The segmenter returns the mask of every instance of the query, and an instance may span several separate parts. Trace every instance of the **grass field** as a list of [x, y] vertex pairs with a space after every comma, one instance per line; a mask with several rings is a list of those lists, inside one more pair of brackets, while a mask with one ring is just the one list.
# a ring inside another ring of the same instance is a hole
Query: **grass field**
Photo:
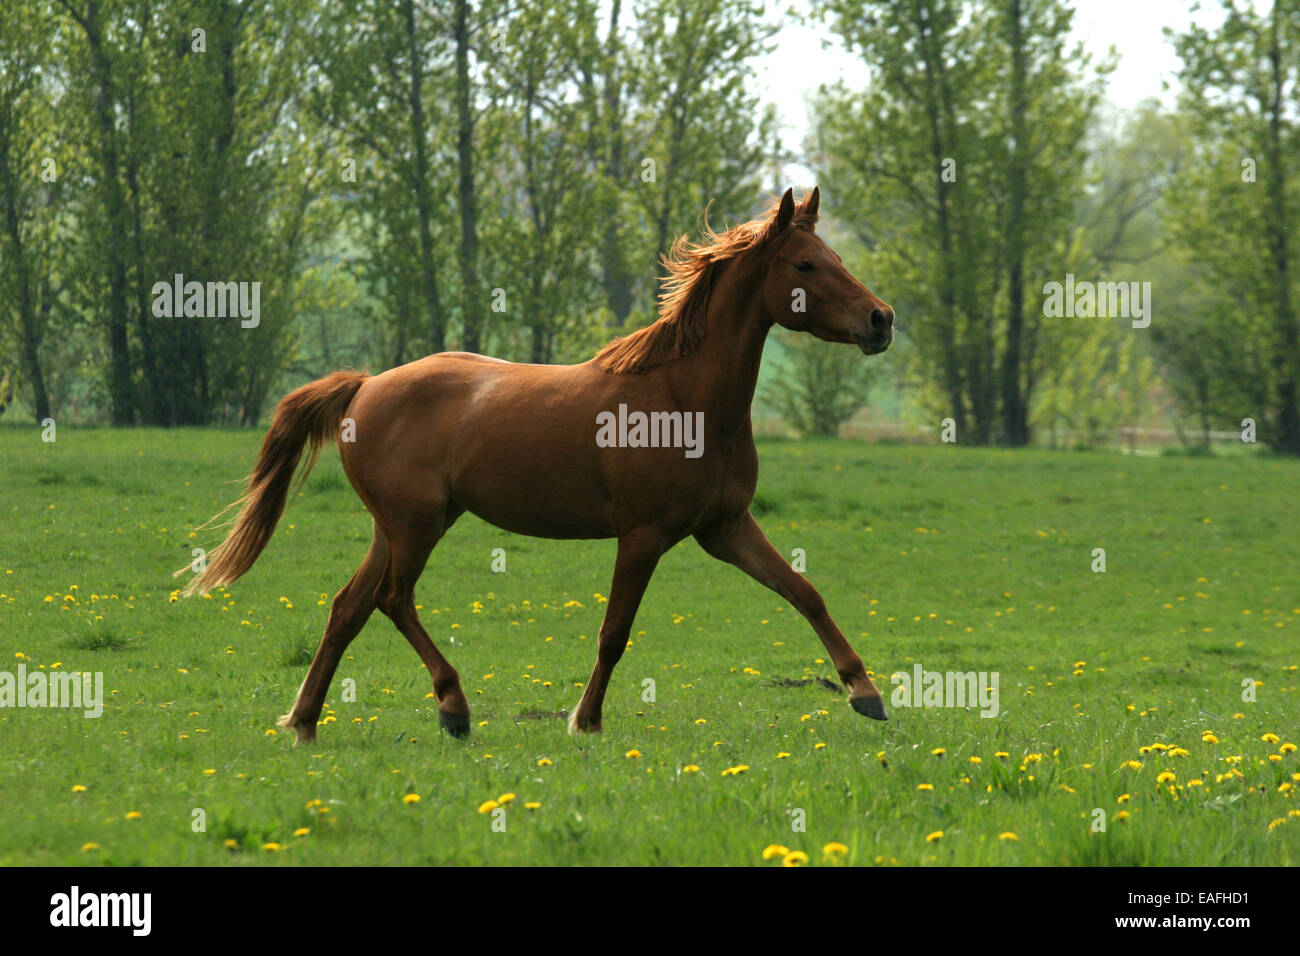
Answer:
[[[1300, 863], [1300, 580], [1299, 463], [1261, 456], [1197, 459], [828, 443], [764, 443], [755, 517], [782, 553], [804, 549], [808, 575], [888, 696], [894, 671], [997, 672], [1001, 706], [993, 719], [973, 708], [891, 708], [888, 723], [865, 720], [817, 679], [835, 677], [813, 632], [782, 600], [686, 541], [661, 561], [605, 704], [602, 737], [570, 737], [557, 713], [575, 705], [592, 667], [614, 543], [520, 539], [466, 516], [437, 549], [417, 591], [423, 623], [459, 671], [473, 710], [471, 739], [457, 742], [439, 731], [426, 670], [387, 619], [375, 614], [338, 670], [316, 746], [296, 748], [274, 722], [291, 705], [327, 617], [328, 603], [365, 554], [371, 526], [329, 450], [250, 575], [208, 599], [176, 600], [171, 572], [216, 537], [192, 530], [232, 498], [261, 441], [261, 432], [61, 430], [51, 445], [33, 428], [1, 428], [0, 670], [103, 672], [106, 703], [98, 720], [69, 709], [0, 709], [0, 864], [782, 864], [762, 854], [771, 844], [806, 853], [810, 864], [1271, 864]], [[1106, 573], [1093, 572], [1093, 548], [1105, 548]], [[506, 572], [492, 572], [493, 549], [505, 549]], [[513, 793], [502, 813], [483, 805]]]

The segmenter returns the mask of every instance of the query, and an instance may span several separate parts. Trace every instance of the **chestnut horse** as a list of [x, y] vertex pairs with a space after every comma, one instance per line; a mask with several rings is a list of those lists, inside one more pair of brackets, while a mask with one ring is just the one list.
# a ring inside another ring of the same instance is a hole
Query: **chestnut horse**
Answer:
[[820, 195], [816, 188], [798, 204], [789, 189], [765, 217], [717, 234], [707, 229], [699, 245], [679, 238], [668, 257], [658, 321], [610, 344], [587, 362], [571, 366], [517, 364], [461, 352], [435, 354], [375, 376], [341, 370], [297, 389], [279, 403], [231, 531], [185, 594], [232, 582], [248, 571], [268, 541], [282, 512], [305, 448], [304, 479], [324, 442], [336, 439], [345, 473], [373, 519], [373, 540], [365, 560], [334, 600], [324, 635], [291, 711], [278, 722], [296, 731], [296, 742], [313, 741], [327, 690], [344, 651], [378, 607], [420, 655], [431, 676], [442, 726], [455, 737], [468, 734], [470, 710], [456, 671], [437, 649], [419, 620], [412, 595], [433, 548], [466, 510], [510, 532], [548, 538], [618, 538], [617, 552], [594, 670], [568, 725], [573, 732], [600, 732], [603, 698], [650, 578], [665, 551], [691, 534], [709, 554], [738, 567], [794, 605], [820, 637], [858, 714], [885, 720], [882, 697], [813, 586], [771, 546], [748, 511], [759, 471], [749, 415], [765, 339], [774, 323], [836, 343], [854, 344], [868, 356], [885, 351], [893, 339], [893, 311], [846, 271], [839, 257], [815, 233]]

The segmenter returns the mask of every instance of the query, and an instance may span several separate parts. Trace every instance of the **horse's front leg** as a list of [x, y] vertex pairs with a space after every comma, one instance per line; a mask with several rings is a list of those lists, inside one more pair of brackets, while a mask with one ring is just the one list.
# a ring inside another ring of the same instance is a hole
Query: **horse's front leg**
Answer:
[[598, 659], [580, 702], [569, 719], [569, 731], [577, 733], [595, 733], [601, 731], [603, 699], [612, 671], [625, 650], [636, 612], [659, 559], [668, 546], [668, 538], [656, 529], [645, 528], [623, 535], [619, 540], [616, 562], [606, 611], [599, 635]]
[[747, 511], [739, 518], [713, 525], [696, 534], [697, 540], [710, 555], [737, 566], [756, 580], [779, 594], [807, 619], [823, 643], [842, 682], [850, 690], [850, 703], [859, 714], [882, 720], [887, 719], [880, 692], [866, 673], [863, 663], [830, 616], [819, 593], [805, 577], [792, 569], [781, 554], [771, 544]]

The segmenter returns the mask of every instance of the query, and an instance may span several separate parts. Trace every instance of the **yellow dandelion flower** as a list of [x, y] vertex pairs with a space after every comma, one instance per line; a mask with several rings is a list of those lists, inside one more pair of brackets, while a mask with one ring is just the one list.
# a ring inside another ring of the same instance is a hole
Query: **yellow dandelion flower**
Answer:
[[1209, 731], [1205, 731], [1202, 735], [1202, 742], [1214, 745], [1220, 743], [1216, 735]]
[[917, 791], [933, 791], [933, 785], [928, 783], [922, 783], [917, 786]]
[[223, 846], [228, 849], [235, 850], [238, 846], [238, 841], [232, 838], [229, 838], [223, 841]]
[[524, 803], [524, 807], [526, 810], [533, 811], [541, 808], [542, 803], [535, 801], [529, 801]]
[[804, 865], [808, 862], [808, 858], [807, 854], [801, 851], [793, 851], [786, 854], [782, 860], [782, 866], [787, 867], [795, 867]]
[[927, 835], [925, 839], [927, 843], [932, 842], [936, 842], [940, 840], [945, 836], [944, 831], [938, 830]]
[[1282, 744], [1279, 748], [1279, 752], [1285, 754], [1295, 752], [1297, 748], [1294, 743], [1287, 742]]
[[1261, 736], [1261, 740], [1270, 744], [1276, 744], [1280, 742], [1280, 738], [1276, 734], [1270, 733], [1266, 733]]
[[497, 798], [497, 802], [502, 805], [507, 805], [513, 801], [516, 795], [513, 793], [504, 793]]
[[273, 852], [279, 851], [283, 848], [279, 843], [273, 842], [268, 842], [262, 846], [262, 850]]
[[977, 765], [982, 763], [982, 759], [978, 756], [972, 756], [969, 758], [969, 762]]
[[1124, 821], [1129, 819], [1130, 815], [1129, 811], [1125, 810], [1121, 811], [1115, 815], [1115, 820], [1120, 821]]
[[699, 765], [690, 764], [683, 767], [682, 772], [687, 773], [696, 773], [700, 771]]
[[642, 753], [638, 749], [633, 749], [626, 752], [625, 756], [630, 759], [634, 759], [642, 756]]
[[1004, 841], [1009, 841], [1018, 842], [1020, 838], [1013, 832], [1008, 831], [999, 834], [998, 839]]
[[823, 858], [841, 858], [848, 854], [848, 849], [846, 845], [838, 842], [829, 842], [823, 848]]
[[1142, 767], [1142, 762], [1135, 760], [1129, 760], [1120, 765], [1123, 767], [1135, 770], [1140, 770]]
[[81, 852], [88, 852], [100, 849], [100, 844], [93, 842], [86, 842], [81, 848]]
[[75, 793], [84, 792], [88, 789], [85, 785], [77, 784], [72, 786], [71, 791]]
[[553, 766], [553, 761], [548, 758], [544, 758], [540, 758], [537, 762], [537, 766], [542, 767]]
[[418, 803], [421, 799], [420, 795], [416, 793], [410, 793], [402, 796], [402, 802], [409, 805]]
[[779, 857], [784, 857], [790, 852], [788, 848], [782, 845], [773, 844], [766, 847], [762, 852], [762, 859], [766, 861]]
[[779, 752], [777, 755], [777, 759], [783, 759], [787, 758], [791, 756], [789, 752]]
[[993, 755], [997, 758], [1005, 759], [1009, 757], [1009, 753], [1004, 751], [998, 751]]
[[814, 745], [814, 749], [817, 750], [824, 749], [827, 745], [823, 742], [819, 742]]
[[1165, 771], [1158, 774], [1156, 781], [1158, 783], [1170, 783], [1176, 781], [1176, 774], [1170, 771]]
[[293, 836], [296, 838], [303, 837], [307, 836], [310, 832], [310, 828], [300, 827], [293, 832]]
[[739, 765], [727, 768], [722, 772], [722, 776], [737, 776], [749, 770], [751, 768], [747, 765]]
[[495, 800], [486, 800], [478, 808], [477, 812], [481, 814], [486, 814], [496, 809], [501, 805]]
[[143, 814], [138, 811], [130, 811], [125, 814], [125, 819], [130, 820], [137, 820], [142, 818]]
[[946, 753], [946, 749], [942, 747], [938, 747], [931, 750], [931, 755], [936, 756], [944, 756]]
[[1123, 803], [1127, 802], [1131, 799], [1131, 795], [1127, 793], [1120, 795], [1117, 799], [1117, 803]]

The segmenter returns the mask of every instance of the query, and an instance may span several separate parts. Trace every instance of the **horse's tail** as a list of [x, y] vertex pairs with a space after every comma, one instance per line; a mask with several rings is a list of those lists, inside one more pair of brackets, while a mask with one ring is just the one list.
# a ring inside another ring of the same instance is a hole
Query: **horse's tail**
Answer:
[[[183, 590], [184, 596], [207, 593], [211, 588], [233, 582], [249, 570], [267, 544], [282, 513], [305, 445], [309, 453], [298, 484], [306, 479], [325, 440], [337, 433], [349, 403], [369, 375], [352, 371], [339, 371], [303, 386], [281, 399], [243, 496], [211, 520], [215, 521], [232, 508], [241, 507], [229, 536], [209, 554], [206, 566]], [[175, 572], [176, 577], [191, 569], [189, 565]]]

